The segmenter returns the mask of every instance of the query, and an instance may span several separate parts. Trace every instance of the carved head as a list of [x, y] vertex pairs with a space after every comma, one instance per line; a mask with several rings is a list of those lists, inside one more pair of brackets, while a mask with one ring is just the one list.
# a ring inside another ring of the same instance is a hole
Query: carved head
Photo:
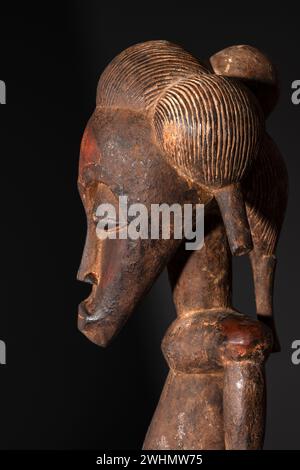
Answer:
[[[173, 226], [170, 222], [171, 239], [131, 238], [122, 236], [130, 222], [130, 213], [122, 213], [124, 208], [119, 206], [120, 197], [126, 197], [128, 205], [143, 204], [150, 214], [152, 204], [173, 204], [200, 203], [207, 204], [215, 198], [219, 204], [233, 254], [243, 254], [251, 248], [251, 239], [242, 192], [239, 188], [240, 182], [248, 172], [259, 151], [264, 125], [261, 109], [254, 95], [237, 80], [213, 74], [182, 48], [165, 41], [152, 41], [128, 48], [114, 59], [105, 70], [99, 81], [97, 95], [97, 106], [86, 128], [82, 141], [78, 185], [87, 216], [87, 238], [78, 278], [93, 285], [90, 297], [79, 306], [79, 329], [94, 342], [104, 347], [119, 330], [140, 300], [183, 241], [172, 237]], [[116, 212], [100, 231], [115, 230], [118, 234], [115, 240], [99, 236], [99, 215], [97, 211], [100, 204], [111, 204]], [[116, 219], [122, 219], [123, 223], [116, 227]]]

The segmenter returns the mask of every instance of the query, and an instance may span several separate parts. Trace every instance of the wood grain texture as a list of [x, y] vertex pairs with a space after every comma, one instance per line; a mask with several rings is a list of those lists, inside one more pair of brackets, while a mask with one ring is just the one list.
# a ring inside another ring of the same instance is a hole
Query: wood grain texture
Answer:
[[252, 162], [258, 154], [264, 125], [259, 107], [249, 91], [239, 83], [233, 80], [213, 75], [203, 74], [182, 79], [169, 87], [156, 103], [153, 119], [158, 139], [165, 151], [166, 159], [186, 176], [209, 187], [221, 187], [240, 181]]
[[122, 107], [144, 111], [150, 109], [164, 89], [179, 79], [188, 76], [193, 73], [197, 74], [210, 73], [207, 68], [203, 65], [195, 58], [181, 47], [168, 41], [157, 40], [133, 45], [115, 57], [102, 74], [98, 84], [97, 95], [97, 105], [105, 107]]

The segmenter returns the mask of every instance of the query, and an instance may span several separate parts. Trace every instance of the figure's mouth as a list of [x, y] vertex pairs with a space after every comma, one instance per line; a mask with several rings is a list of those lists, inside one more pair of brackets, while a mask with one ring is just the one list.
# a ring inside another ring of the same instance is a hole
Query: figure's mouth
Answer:
[[87, 274], [81, 275], [79, 271], [77, 275], [77, 280], [84, 284], [88, 289], [87, 296], [79, 305], [79, 316], [83, 318], [92, 316], [95, 311], [96, 299], [97, 290], [98, 286], [98, 276], [93, 272], [91, 271]]
[[94, 283], [89, 283], [92, 285], [90, 293], [81, 303], [82, 306], [86, 315], [89, 316], [93, 316], [96, 310], [96, 293], [98, 286]]
[[111, 312], [104, 309], [96, 309], [93, 311], [90, 310], [88, 306], [88, 301], [90, 298], [89, 296], [86, 300], [82, 301], [79, 305], [79, 309], [78, 314], [80, 321], [84, 321], [86, 326], [86, 324], [92, 324], [100, 321], [106, 318], [110, 315]]
[[90, 313], [86, 306], [86, 300], [85, 300], [79, 304], [78, 311], [78, 329], [91, 341], [99, 346], [105, 347], [108, 343], [110, 338], [108, 338], [105, 326], [100, 324], [101, 318], [97, 313], [93, 314]]
[[104, 347], [108, 345], [119, 329], [119, 327], [122, 323], [119, 317], [119, 310], [116, 304], [115, 295], [111, 300], [109, 294], [107, 294], [107, 287], [111, 282], [115, 275], [114, 270], [107, 269], [105, 279], [103, 277], [100, 282], [99, 277], [93, 273], [90, 274], [84, 278], [84, 281], [91, 284], [91, 290], [89, 296], [79, 304], [78, 311], [78, 328], [89, 340], [98, 345]]
[[78, 327], [80, 331], [84, 332], [86, 326], [88, 322], [88, 320], [87, 320], [91, 315], [87, 309], [86, 306], [86, 299], [79, 304], [78, 311]]
[[99, 309], [94, 313], [90, 313], [86, 306], [86, 301], [84, 301], [79, 304], [78, 311], [78, 329], [91, 341], [99, 346], [106, 347], [112, 338], [113, 334], [113, 330], [112, 325], [109, 321], [106, 321], [109, 316], [108, 312], [103, 312]]
[[86, 301], [87, 301], [89, 297], [87, 299], [82, 301], [79, 305], [78, 309], [78, 313], [79, 317], [85, 320], [85, 319], [91, 315], [91, 314], [88, 310], [86, 306]]

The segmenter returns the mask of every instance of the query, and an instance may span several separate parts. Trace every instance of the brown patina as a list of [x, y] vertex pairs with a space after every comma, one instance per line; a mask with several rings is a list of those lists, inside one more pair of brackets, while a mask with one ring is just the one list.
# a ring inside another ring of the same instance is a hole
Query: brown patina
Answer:
[[[87, 237], [78, 278], [93, 285], [91, 294], [79, 307], [79, 329], [92, 341], [101, 346], [107, 346], [123, 325], [163, 269], [168, 268], [178, 318], [170, 326], [163, 341], [162, 349], [170, 369], [161, 397], [144, 442], [144, 449], [260, 449], [263, 445], [265, 405], [265, 388], [264, 365], [269, 353], [279, 348], [273, 318], [273, 284], [275, 264], [275, 251], [287, 201], [287, 175], [283, 160], [277, 148], [265, 131], [265, 119], [275, 106], [278, 96], [278, 83], [275, 68], [263, 53], [249, 46], [234, 46], [221, 51], [202, 63], [179, 46], [166, 41], [151, 41], [130, 47], [120, 54], [108, 66], [99, 79], [96, 108], [87, 125], [82, 141], [78, 185], [87, 216]], [[183, 239], [99, 239], [96, 234], [96, 208], [101, 203], [110, 203], [118, 210], [118, 196], [127, 196], [129, 204], [139, 202], [150, 208], [151, 204], [205, 204], [205, 238], [203, 247], [196, 251], [186, 251]], [[258, 319], [253, 319], [233, 308], [232, 301], [231, 257], [249, 253], [253, 271]]]

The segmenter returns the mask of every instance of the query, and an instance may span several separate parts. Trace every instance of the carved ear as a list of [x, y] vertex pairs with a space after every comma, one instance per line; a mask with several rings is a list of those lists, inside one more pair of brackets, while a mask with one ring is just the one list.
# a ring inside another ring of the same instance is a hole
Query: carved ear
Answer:
[[224, 49], [210, 57], [210, 64], [214, 72], [219, 75], [236, 78], [242, 80], [251, 90], [256, 96], [266, 116], [270, 114], [276, 105], [279, 97], [279, 91], [277, 70], [268, 57], [259, 50], [251, 46], [245, 45], [236, 45]]

